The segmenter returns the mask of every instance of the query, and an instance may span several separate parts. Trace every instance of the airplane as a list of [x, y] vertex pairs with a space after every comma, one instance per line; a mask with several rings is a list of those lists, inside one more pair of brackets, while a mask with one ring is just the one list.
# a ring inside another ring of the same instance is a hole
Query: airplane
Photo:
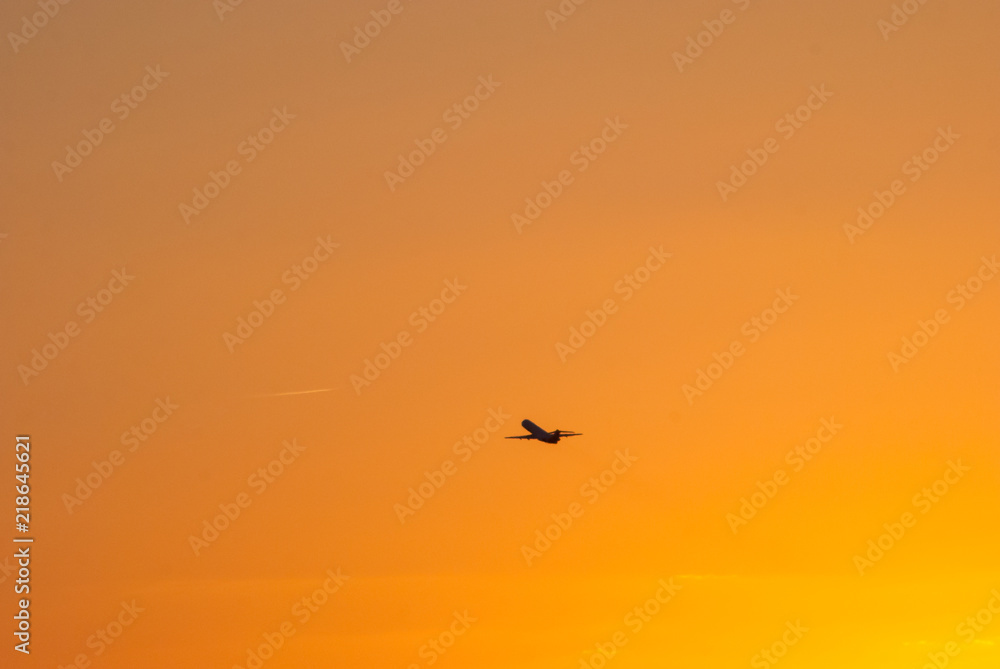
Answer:
[[577, 436], [581, 436], [581, 433], [570, 431], [556, 430], [552, 432], [547, 432], [531, 421], [526, 419], [521, 422], [522, 426], [531, 433], [527, 435], [510, 436], [506, 439], [535, 439], [545, 443], [554, 444], [558, 443], [562, 437]]

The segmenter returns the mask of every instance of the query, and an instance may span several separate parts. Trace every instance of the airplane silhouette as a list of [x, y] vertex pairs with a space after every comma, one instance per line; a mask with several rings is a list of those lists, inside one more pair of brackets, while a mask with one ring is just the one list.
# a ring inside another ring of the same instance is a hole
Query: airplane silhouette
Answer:
[[527, 435], [511, 436], [505, 438], [510, 439], [535, 439], [545, 443], [554, 444], [559, 442], [562, 437], [577, 436], [581, 436], [581, 433], [570, 431], [556, 430], [552, 432], [547, 432], [526, 418], [520, 425], [531, 433]]

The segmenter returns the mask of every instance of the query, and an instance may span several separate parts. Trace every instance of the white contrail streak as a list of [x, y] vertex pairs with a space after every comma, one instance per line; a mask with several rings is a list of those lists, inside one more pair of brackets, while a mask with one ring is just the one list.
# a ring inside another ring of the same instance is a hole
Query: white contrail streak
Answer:
[[253, 396], [259, 398], [268, 397], [272, 397], [307, 394], [327, 392], [334, 390], [333, 388], [329, 388], [325, 389], [320, 389], [279, 393], [259, 395]]

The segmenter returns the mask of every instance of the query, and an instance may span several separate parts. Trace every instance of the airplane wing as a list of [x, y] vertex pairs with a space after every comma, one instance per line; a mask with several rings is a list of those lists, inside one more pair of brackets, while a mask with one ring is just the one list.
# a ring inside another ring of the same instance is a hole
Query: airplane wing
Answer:
[[559, 436], [561, 437], [578, 436], [582, 436], [582, 433], [573, 432], [559, 431]]
[[504, 437], [507, 439], [532, 439], [536, 438], [532, 435], [522, 435], [520, 436], [512, 436]]

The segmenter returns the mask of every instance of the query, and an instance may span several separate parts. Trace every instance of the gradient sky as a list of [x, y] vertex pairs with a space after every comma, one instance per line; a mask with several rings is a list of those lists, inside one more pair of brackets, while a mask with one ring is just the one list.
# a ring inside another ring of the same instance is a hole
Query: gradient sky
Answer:
[[[892, 2], [586, 2], [553, 28], [557, 0], [496, 3], [400, 0], [389, 24], [348, 62], [342, 48], [387, 2], [246, 1], [220, 16], [210, 0], [159, 3], [71, 2], [28, 39], [0, 46], [0, 166], [4, 465], [13, 469], [14, 435], [32, 435], [33, 643], [30, 659], [4, 647], [4, 666], [68, 667], [80, 654], [96, 668], [246, 667], [247, 652], [290, 619], [295, 630], [263, 667], [429, 667], [426, 645], [466, 612], [476, 620], [433, 667], [578, 667], [621, 630], [628, 638], [608, 666], [754, 667], [792, 624], [809, 628], [781, 660], [781, 667], [919, 668], [954, 641], [959, 669], [998, 666], [1000, 620], [969, 637], [958, 626], [985, 607], [1000, 584], [998, 408], [1000, 277], [986, 279], [1000, 249], [997, 143], [999, 7], [985, 2], [926, 2], [897, 31], [885, 32]], [[402, 524], [393, 508], [448, 460], [454, 468], [438, 491]], [[242, 493], [252, 503], [196, 556], [189, 538]], [[521, 549], [576, 502], [584, 512], [530, 566]], [[412, 342], [359, 394], [350, 379], [404, 330]], [[285, 301], [241, 344], [227, 346], [224, 336], [276, 289]], [[70, 513], [63, 498], [116, 449], [125, 461]], [[779, 469], [788, 480], [735, 534], [727, 519]], [[240, 171], [189, 223], [179, 209], [231, 160]], [[440, 127], [445, 138], [406, 181], [390, 189], [385, 175]], [[518, 230], [511, 218], [565, 170], [572, 180], [534, 222]], [[777, 150], [725, 201], [717, 185], [771, 137]], [[908, 511], [917, 522], [861, 575], [855, 559]], [[556, 347], [610, 298], [617, 308], [577, 352], [561, 358]], [[350, 578], [307, 621], [295, 618], [292, 607], [339, 569]], [[692, 402], [682, 390], [735, 342], [746, 351]], [[521, 419], [585, 434], [553, 445], [501, 439], [521, 432]], [[69, 174], [52, 167], [104, 119], [115, 127]], [[72, 320], [80, 331], [37, 375], [24, 375], [35, 353]], [[726, 10], [732, 21], [680, 72], [674, 56]], [[901, 195], [862, 235], [844, 229], [896, 180]], [[817, 434], [826, 419], [843, 426], [798, 472], [785, 457]], [[670, 579], [681, 588], [639, 631], [625, 621]], [[134, 452], [121, 439], [168, 400], [177, 407]], [[905, 365], [889, 359], [937, 312], [947, 319]], [[452, 447], [485, 426], [492, 410], [510, 418], [467, 460]], [[830, 95], [789, 138], [777, 125], [822, 86]], [[92, 641], [133, 600], [146, 610], [108, 647]], [[293, 440], [305, 449], [265, 488], [253, 476]], [[474, 94], [483, 79], [499, 83], [458, 128], [446, 111]], [[651, 247], [672, 255], [633, 293], [618, 283], [648, 261]], [[39, 5], [17, 0], [0, 9], [0, 29], [15, 33]], [[586, 488], [626, 449], [636, 461], [599, 495]], [[119, 100], [158, 67], [166, 75], [123, 119]], [[300, 285], [288, 274], [317, 248], [317, 237], [337, 246]], [[293, 116], [259, 153], [242, 144], [270, 123], [276, 109]], [[86, 308], [121, 270], [135, 277], [98, 314]], [[920, 496], [958, 460], [969, 469], [933, 503]], [[765, 332], [752, 333], [779, 290], [798, 297]], [[468, 287], [431, 322], [418, 324], [450, 280]], [[576, 153], [608, 127], [617, 122], [616, 139], [593, 162]], [[946, 150], [915, 180], [912, 160], [950, 132]], [[13, 613], [12, 576], [0, 569], [2, 611]]]

